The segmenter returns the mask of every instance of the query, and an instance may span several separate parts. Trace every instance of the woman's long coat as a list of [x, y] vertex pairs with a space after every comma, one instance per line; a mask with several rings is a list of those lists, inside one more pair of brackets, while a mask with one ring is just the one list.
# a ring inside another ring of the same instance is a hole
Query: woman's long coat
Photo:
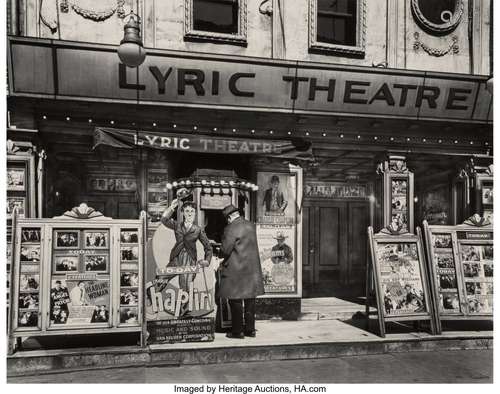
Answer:
[[224, 256], [224, 261], [221, 266], [221, 281], [218, 296], [223, 298], [232, 299], [241, 299], [254, 298], [258, 295], [264, 294], [263, 278], [257, 242], [256, 230], [255, 225], [241, 217], [236, 219], [225, 228], [222, 240], [221, 250]]

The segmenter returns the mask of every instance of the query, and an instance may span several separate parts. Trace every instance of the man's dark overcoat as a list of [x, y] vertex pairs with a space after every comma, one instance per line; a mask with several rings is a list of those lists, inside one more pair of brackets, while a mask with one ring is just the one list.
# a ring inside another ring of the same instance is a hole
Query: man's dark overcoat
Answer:
[[223, 298], [232, 299], [243, 299], [254, 298], [259, 295], [264, 294], [263, 277], [258, 249], [256, 231], [255, 225], [241, 217], [239, 217], [225, 227], [223, 236], [221, 250], [224, 256], [224, 261], [221, 267], [221, 281], [218, 295]]

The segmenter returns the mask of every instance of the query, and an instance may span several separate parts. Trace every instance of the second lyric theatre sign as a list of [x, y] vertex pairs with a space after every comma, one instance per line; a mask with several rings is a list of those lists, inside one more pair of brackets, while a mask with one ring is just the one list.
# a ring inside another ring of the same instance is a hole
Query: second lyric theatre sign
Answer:
[[145, 63], [137, 69], [128, 68], [119, 63], [115, 47], [102, 45], [20, 38], [9, 38], [9, 93], [14, 96], [29, 96], [92, 101], [103, 99], [112, 102], [131, 102], [140, 104], [195, 107], [314, 114], [349, 114], [412, 119], [490, 121], [492, 96], [486, 89], [487, 77], [349, 66], [261, 59], [152, 50], [148, 53]]

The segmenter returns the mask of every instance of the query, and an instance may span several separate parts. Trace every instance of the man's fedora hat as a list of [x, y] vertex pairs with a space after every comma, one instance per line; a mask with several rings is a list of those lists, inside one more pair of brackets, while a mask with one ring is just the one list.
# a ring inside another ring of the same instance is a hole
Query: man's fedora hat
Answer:
[[227, 206], [222, 210], [222, 214], [227, 220], [227, 217], [231, 214], [235, 212], [238, 212], [238, 208], [237, 208], [233, 205], [231, 204]]

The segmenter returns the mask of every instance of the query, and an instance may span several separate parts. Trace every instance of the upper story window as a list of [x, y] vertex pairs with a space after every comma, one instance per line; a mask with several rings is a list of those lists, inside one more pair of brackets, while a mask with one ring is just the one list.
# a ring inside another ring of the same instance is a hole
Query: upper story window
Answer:
[[310, 49], [348, 55], [364, 55], [365, 43], [365, 0], [310, 0]]
[[185, 14], [185, 39], [215, 41], [240, 44], [246, 44], [246, 0], [185, 0], [186, 13]]

